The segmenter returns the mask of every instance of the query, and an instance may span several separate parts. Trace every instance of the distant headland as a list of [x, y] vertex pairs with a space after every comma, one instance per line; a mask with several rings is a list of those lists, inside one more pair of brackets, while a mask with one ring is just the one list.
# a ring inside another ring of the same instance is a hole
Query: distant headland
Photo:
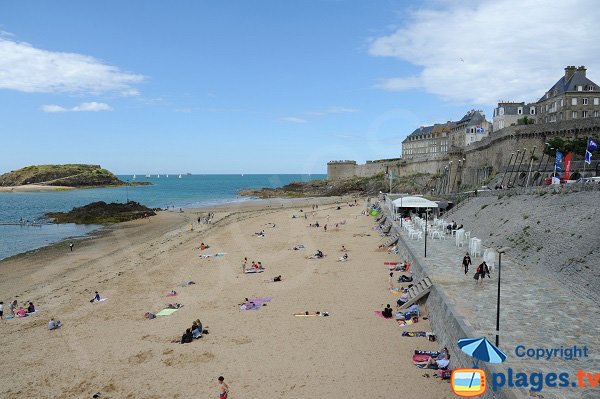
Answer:
[[45, 191], [66, 189], [123, 186], [124, 185], [149, 185], [152, 183], [146, 182], [139, 182], [131, 183], [125, 182], [117, 178], [114, 174], [98, 165], [80, 164], [66, 164], [62, 165], [38, 165], [28, 166], [21, 169], [0, 175], [0, 191]]

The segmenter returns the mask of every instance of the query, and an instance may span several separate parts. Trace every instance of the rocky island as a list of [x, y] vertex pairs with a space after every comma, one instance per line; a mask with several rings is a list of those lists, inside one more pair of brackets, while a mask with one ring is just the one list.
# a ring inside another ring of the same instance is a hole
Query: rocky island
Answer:
[[[350, 195], [369, 196], [376, 195], [380, 192], [387, 192], [390, 184], [383, 173], [369, 177], [353, 177], [344, 179], [332, 180], [315, 180], [299, 182], [295, 182], [276, 188], [266, 188], [241, 190], [238, 195], [262, 198], [287, 197], [287, 198], [320, 197]], [[394, 190], [400, 192], [423, 193], [428, 191], [428, 185], [431, 184], [431, 175], [423, 173], [419, 173], [394, 179]]]
[[14, 171], [0, 175], [0, 188], [6, 188], [1, 191], [42, 191], [45, 189], [60, 189], [102, 187], [130, 185], [148, 185], [151, 183], [143, 182], [128, 183], [120, 180], [114, 174], [98, 165], [78, 164], [65, 164], [63, 165], [38, 165], [30, 166]]
[[147, 207], [133, 201], [125, 203], [106, 203], [101, 201], [88, 204], [81, 207], [77, 207], [68, 212], [53, 212], [45, 214], [46, 217], [53, 219], [54, 223], [96, 224], [111, 224], [134, 220], [150, 216], [156, 215], [153, 209]]

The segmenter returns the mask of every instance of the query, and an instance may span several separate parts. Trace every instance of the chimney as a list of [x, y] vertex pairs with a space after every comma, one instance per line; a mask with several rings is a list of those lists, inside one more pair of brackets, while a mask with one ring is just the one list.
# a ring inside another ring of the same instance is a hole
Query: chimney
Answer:
[[565, 80], [567, 81], [572, 77], [576, 70], [576, 67], [574, 66], [567, 66], [565, 69]]
[[586, 75], [586, 70], [585, 66], [580, 66], [577, 68], [577, 72], [581, 73], [585, 78]]

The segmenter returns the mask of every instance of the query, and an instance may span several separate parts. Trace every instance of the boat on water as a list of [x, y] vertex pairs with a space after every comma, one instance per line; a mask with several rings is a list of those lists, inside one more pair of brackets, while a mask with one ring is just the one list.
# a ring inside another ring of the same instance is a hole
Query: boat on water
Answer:
[[136, 179], [136, 175], [134, 174], [132, 178], [132, 179]]
[[180, 173], [178, 177], [180, 180], [182, 177], [182, 176]]
[[144, 177], [149, 178], [151, 177], [150, 174], [145, 174], [147, 175]]
[[160, 176], [161, 175], [157, 174], [157, 178], [160, 178]]
[[167, 178], [170, 176], [167, 174], [166, 177]]

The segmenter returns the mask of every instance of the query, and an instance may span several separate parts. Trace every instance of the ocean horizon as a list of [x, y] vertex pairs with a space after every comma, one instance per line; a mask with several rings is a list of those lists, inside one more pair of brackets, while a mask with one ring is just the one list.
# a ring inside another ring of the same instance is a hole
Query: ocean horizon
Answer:
[[[115, 202], [135, 201], [152, 208], [201, 208], [252, 200], [252, 197], [244, 197], [237, 195], [240, 190], [258, 188], [275, 188], [296, 181], [321, 180], [325, 178], [327, 174], [223, 174], [183, 175], [175, 174], [145, 176], [147, 175], [117, 175], [121, 180], [131, 182], [151, 182], [153, 185], [81, 189], [62, 191], [34, 192], [0, 192], [0, 260], [25, 252], [49, 245], [68, 238], [84, 236], [102, 227], [97, 225], [53, 224], [43, 217], [45, 213], [67, 211], [96, 201]], [[35, 226], [18, 224], [22, 221], [36, 222]]]

